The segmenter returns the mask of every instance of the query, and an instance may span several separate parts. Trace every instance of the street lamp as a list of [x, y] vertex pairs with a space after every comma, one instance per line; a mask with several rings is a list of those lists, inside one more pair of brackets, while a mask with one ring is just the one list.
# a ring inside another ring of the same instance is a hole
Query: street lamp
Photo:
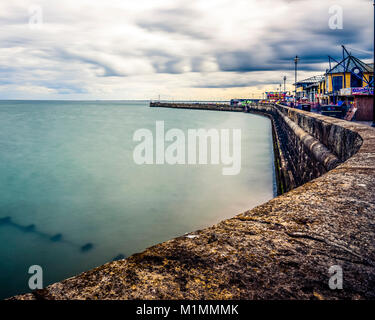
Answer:
[[[375, 0], [374, 1], [373, 5], [374, 7], [374, 40], [373, 38], [374, 42], [374, 60], [373, 71], [374, 73], [375, 61]], [[373, 120], [372, 127], [375, 127], [375, 104], [373, 104]], [[373, 81], [374, 88], [375, 90], [374, 79]]]
[[297, 89], [296, 91], [297, 87], [297, 66], [299, 59], [299, 58], [297, 55], [294, 59], [295, 65], [295, 103], [296, 105], [297, 93]]
[[[284, 94], [286, 91], [286, 83], [287, 77], [285, 76], [283, 77], [284, 83]], [[374, 1], [375, 1], [375, 0], [374, 0]]]

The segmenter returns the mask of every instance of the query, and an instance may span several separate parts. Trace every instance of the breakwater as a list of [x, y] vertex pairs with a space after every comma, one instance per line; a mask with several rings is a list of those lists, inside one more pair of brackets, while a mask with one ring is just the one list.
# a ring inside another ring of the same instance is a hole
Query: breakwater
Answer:
[[[14, 299], [350, 299], [375, 298], [375, 181], [375, 129], [357, 124], [276, 105], [252, 105], [249, 110], [272, 118], [274, 129], [274, 141], [277, 152], [276, 158], [280, 196], [264, 204], [211, 227], [191, 233], [157, 245], [123, 260], [112, 262], [77, 276], [25, 295], [19, 296]], [[152, 104], [151, 107], [166, 107], [232, 111], [242, 111], [225, 105], [172, 105]], [[343, 290], [331, 290], [328, 284], [331, 275], [329, 271], [332, 266], [340, 266], [343, 271]]]
[[300, 112], [299, 110], [293, 109], [278, 105], [254, 105], [250, 107], [250, 111], [259, 113], [270, 116], [273, 122], [277, 177], [278, 177], [279, 193], [284, 193], [302, 185], [307, 182], [312, 180], [335, 168], [349, 158], [358, 151], [363, 141], [360, 135], [356, 132], [335, 124], [332, 119], [328, 122], [326, 117], [322, 117], [317, 114], [310, 118], [311, 113]]

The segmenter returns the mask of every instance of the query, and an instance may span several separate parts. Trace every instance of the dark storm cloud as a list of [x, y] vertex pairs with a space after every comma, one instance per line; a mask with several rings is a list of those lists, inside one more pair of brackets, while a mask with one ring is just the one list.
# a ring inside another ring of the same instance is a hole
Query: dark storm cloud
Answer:
[[[366, 23], [362, 21], [351, 21], [347, 18], [345, 21], [344, 29], [332, 29], [328, 28], [327, 20], [317, 19], [314, 21], [310, 16], [306, 21], [293, 29], [289, 29], [282, 25], [279, 28], [273, 27], [266, 28], [259, 49], [257, 45], [250, 45], [246, 51], [241, 50], [235, 51], [219, 52], [215, 54], [221, 71], [230, 72], [242, 72], [278, 70], [284, 70], [289, 69], [296, 54], [301, 58], [300, 70], [310, 71], [321, 70], [321, 63], [328, 63], [328, 55], [340, 59], [342, 50], [340, 45], [348, 44], [362, 48], [367, 51], [373, 50], [369, 40], [361, 37]], [[371, 58], [371, 54], [360, 52], [356, 54], [359, 58], [366, 59]], [[265, 49], [273, 55], [270, 59], [258, 53]]]
[[[289, 55], [280, 56], [276, 59], [268, 60], [254, 60], [251, 52], [242, 52], [239, 51], [235, 52], [218, 53], [217, 60], [221, 71], [228, 72], [244, 72], [267, 71], [278, 71], [287, 70], [291, 68], [293, 60], [295, 56]], [[299, 55], [300, 59], [303, 59], [303, 65], [301, 62], [300, 70], [309, 71], [318, 71], [322, 69], [318, 63], [327, 62], [328, 60], [328, 55], [322, 51], [318, 50], [315, 55], [310, 52], [304, 55], [301, 49], [302, 54]]]

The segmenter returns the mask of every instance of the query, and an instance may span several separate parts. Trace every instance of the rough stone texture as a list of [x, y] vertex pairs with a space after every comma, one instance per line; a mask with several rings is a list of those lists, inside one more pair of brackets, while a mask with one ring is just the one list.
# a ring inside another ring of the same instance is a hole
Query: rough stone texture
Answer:
[[[310, 117], [308, 112], [292, 109], [279, 105], [254, 105], [250, 107], [250, 111], [269, 115], [273, 120], [274, 139], [278, 142], [275, 154], [281, 158], [280, 163], [276, 158], [279, 194], [289, 191], [307, 182], [320, 176], [343, 162], [356, 152], [362, 144], [362, 140], [358, 133], [324, 120], [328, 118], [317, 115]], [[329, 118], [331, 122], [333, 118]]]
[[[320, 142], [341, 161], [347, 160], [334, 169], [299, 187], [251, 210], [206, 229], [191, 233], [189, 237], [183, 236], [157, 245], [123, 260], [109, 263], [100, 267], [26, 295], [17, 296], [11, 299], [367, 299], [375, 299], [375, 130], [361, 125], [278, 106], [263, 106], [257, 112], [282, 113]], [[344, 274], [343, 290], [330, 290], [328, 284], [329, 276], [328, 269], [334, 265], [342, 266]], [[275, 117], [274, 122], [282, 127], [279, 118]]]

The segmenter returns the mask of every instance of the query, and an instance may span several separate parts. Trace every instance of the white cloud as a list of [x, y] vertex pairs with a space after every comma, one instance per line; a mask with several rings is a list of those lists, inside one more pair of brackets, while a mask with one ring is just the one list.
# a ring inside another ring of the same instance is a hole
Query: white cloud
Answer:
[[[328, 8], [338, 1], [328, 0], [207, 0], [203, 1], [163, 0], [110, 0], [106, 1], [90, 0], [15, 0], [0, 3], [0, 98], [33, 98], [110, 99], [149, 99], [160, 94], [177, 99], [193, 99], [233, 97], [233, 95], [248, 95], [252, 92], [259, 94], [267, 88], [274, 90], [285, 73], [293, 84], [293, 57], [297, 54], [301, 56], [300, 78], [324, 72], [327, 55], [340, 55], [340, 43], [365, 51], [372, 51], [372, 4], [365, 0], [343, 0], [339, 2], [344, 7], [344, 30], [333, 31], [328, 28]], [[29, 7], [37, 4], [43, 9], [43, 27], [32, 30], [29, 26]], [[372, 58], [369, 54], [363, 54], [360, 58]]]

